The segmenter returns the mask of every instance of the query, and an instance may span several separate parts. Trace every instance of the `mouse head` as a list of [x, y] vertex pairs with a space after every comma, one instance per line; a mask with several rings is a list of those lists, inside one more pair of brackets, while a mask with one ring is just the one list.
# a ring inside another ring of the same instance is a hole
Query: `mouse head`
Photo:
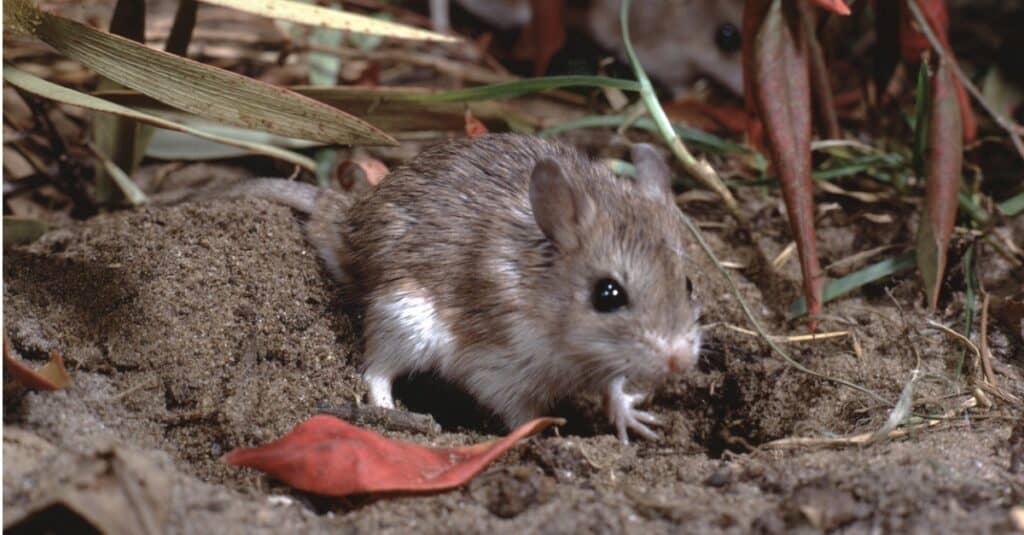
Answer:
[[668, 166], [650, 145], [637, 145], [631, 150], [637, 178], [632, 181], [615, 177], [604, 165], [586, 164], [565, 165], [548, 158], [537, 163], [531, 176], [530, 199], [536, 222], [556, 252], [546, 276], [546, 310], [550, 310], [560, 339], [554, 342], [559, 357], [571, 360], [585, 371], [579, 381], [599, 382], [621, 374], [642, 378], [655, 378], [690, 368], [696, 363], [700, 347], [699, 312], [687, 273], [688, 261], [683, 252], [683, 229], [672, 195]]
[[[743, 95], [740, 30], [745, 0], [633, 0], [630, 16], [631, 40], [638, 58], [650, 76], [676, 93], [684, 92], [697, 78], [707, 77], [726, 87], [738, 95]], [[620, 23], [621, 0], [593, 0], [588, 18], [590, 32], [598, 43], [625, 59]]]

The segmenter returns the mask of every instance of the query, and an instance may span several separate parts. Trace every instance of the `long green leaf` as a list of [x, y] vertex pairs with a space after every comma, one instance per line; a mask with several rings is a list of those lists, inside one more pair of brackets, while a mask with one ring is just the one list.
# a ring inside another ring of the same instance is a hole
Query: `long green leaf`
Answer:
[[[705, 150], [721, 154], [742, 153], [749, 153], [750, 149], [718, 137], [712, 134], [690, 127], [673, 124], [674, 128], [679, 136], [686, 142], [698, 145]], [[624, 115], [598, 115], [567, 121], [540, 131], [538, 135], [545, 137], [553, 136], [563, 132], [584, 128], [607, 127], [618, 127], [632, 120]], [[631, 126], [647, 131], [657, 133], [658, 129], [654, 121], [647, 117], [643, 117], [632, 121]]]
[[[373, 123], [390, 132], [403, 132], [429, 130], [442, 130], [463, 131], [465, 127], [465, 114], [467, 109], [493, 131], [509, 129], [520, 132], [531, 132], [540, 125], [540, 121], [532, 116], [526, 115], [500, 103], [491, 101], [460, 103], [456, 102], [419, 102], [420, 98], [433, 92], [417, 88], [380, 88], [291, 86], [291, 90], [322, 102]], [[166, 105], [133, 91], [96, 91], [95, 96], [137, 109], [164, 110], [169, 109]]]
[[469, 102], [483, 100], [491, 100], [508, 99], [535, 92], [566, 87], [583, 87], [614, 88], [629, 91], [639, 91], [639, 85], [635, 81], [600, 76], [567, 75], [531, 78], [458, 90], [431, 93], [427, 93], [412, 98], [413, 101], [428, 103], [459, 102]]
[[395, 140], [368, 123], [334, 108], [295, 93], [224, 70], [141, 45], [130, 40], [95, 30], [85, 25], [41, 11], [28, 0], [9, 0], [3, 3], [5, 29], [28, 32], [67, 56], [81, 62], [101, 75], [174, 107], [214, 120], [241, 127], [259, 129], [285, 136], [337, 144], [397, 145]]
[[24, 90], [52, 100], [97, 111], [110, 113], [134, 119], [157, 127], [186, 133], [198, 137], [287, 161], [311, 171], [315, 169], [315, 163], [305, 156], [267, 145], [236, 140], [204, 132], [152, 115], [147, 114], [95, 97], [66, 88], [34, 76], [9, 65], [3, 65], [3, 77], [7, 82]]
[[[456, 90], [438, 91], [421, 88], [403, 88], [385, 87], [371, 88], [349, 87], [289, 86], [288, 89], [321, 101], [328, 101], [337, 99], [348, 100], [355, 98], [376, 99], [382, 102], [399, 102], [428, 104], [459, 103], [510, 99], [531, 93], [568, 87], [578, 87], [613, 88], [629, 91], [639, 91], [639, 84], [631, 80], [599, 76], [573, 75], [565, 75], [523, 79]], [[109, 92], [110, 96], [122, 98], [117, 92]]]
[[[157, 128], [147, 149], [146, 156], [166, 160], [178, 160], [195, 161], [231, 158], [252, 154], [252, 151], [241, 147], [231, 146], [202, 139], [184, 133]], [[318, 143], [290, 138], [285, 138], [257, 130], [245, 129], [206, 121], [189, 114], [180, 113], [168, 115], [161, 113], [161, 117], [208, 134], [245, 142], [280, 148], [286, 150], [299, 150], [322, 146]]]
[[999, 204], [998, 208], [1005, 216], [1010, 217], [1017, 215], [1024, 212], [1024, 191]]
[[[828, 282], [823, 288], [823, 302], [829, 302], [856, 289], [888, 276], [915, 267], [915, 251], [910, 251], [894, 257], [886, 259], [834, 280]], [[800, 317], [807, 313], [806, 302], [805, 298], [801, 297], [792, 304], [789, 309], [789, 316], [793, 318]]]
[[217, 5], [266, 17], [294, 22], [306, 25], [344, 30], [356, 33], [374, 35], [399, 39], [441, 42], [458, 42], [457, 38], [392, 22], [329, 8], [288, 0], [201, 0], [205, 3]]

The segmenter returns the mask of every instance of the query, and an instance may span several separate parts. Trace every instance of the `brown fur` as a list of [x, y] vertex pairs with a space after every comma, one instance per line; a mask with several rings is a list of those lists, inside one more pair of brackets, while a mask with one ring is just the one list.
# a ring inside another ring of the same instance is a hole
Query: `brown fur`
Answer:
[[[509, 344], [514, 329], [531, 324], [549, 350], [545, 356], [564, 377], [547, 378], [536, 385], [542, 410], [555, 399], [548, 386], [567, 392], [609, 379], [615, 373], [653, 377], [663, 368], [636, 337], [644, 329], [668, 333], [688, 328], [696, 322], [696, 313], [685, 288], [686, 271], [681, 228], [670, 197], [658, 198], [590, 161], [568, 146], [524, 136], [493, 135], [451, 142], [426, 151], [409, 164], [395, 169], [371, 194], [356, 201], [343, 221], [344, 247], [336, 251], [351, 282], [350, 295], [361, 297], [364, 304], [407, 284], [424, 289], [463, 348], [491, 346], [496, 353]], [[581, 246], [566, 254], [546, 238], [535, 222], [529, 198], [530, 175], [536, 163], [547, 157], [560, 163], [573, 188], [584, 193], [594, 204], [596, 215], [577, 231]], [[596, 313], [591, 306], [591, 289], [598, 279], [611, 275], [622, 280], [631, 298], [630, 311], [604, 315]], [[456, 360], [477, 357], [476, 351], [465, 351]], [[596, 351], [592, 351], [596, 345], [612, 351]]]

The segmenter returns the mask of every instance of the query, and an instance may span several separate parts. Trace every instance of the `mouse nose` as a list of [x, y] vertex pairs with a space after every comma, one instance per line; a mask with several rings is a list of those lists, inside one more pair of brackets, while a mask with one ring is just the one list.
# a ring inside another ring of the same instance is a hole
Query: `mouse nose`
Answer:
[[671, 373], [678, 373], [687, 370], [696, 363], [696, 356], [690, 350], [679, 350], [669, 353], [666, 358], [667, 366]]
[[660, 356], [663, 360], [665, 368], [668, 373], [677, 373], [685, 371], [695, 366], [698, 359], [700, 350], [701, 334], [699, 329], [669, 338], [654, 337], [651, 341], [654, 346], [654, 356]]

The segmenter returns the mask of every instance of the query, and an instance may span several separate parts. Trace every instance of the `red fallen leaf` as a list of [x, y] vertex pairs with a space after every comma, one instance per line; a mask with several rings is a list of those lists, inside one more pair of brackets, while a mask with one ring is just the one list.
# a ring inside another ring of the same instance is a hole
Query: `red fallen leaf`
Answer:
[[844, 2], [843, 0], [810, 0], [811, 2], [828, 11], [841, 15], [850, 15], [851, 12], [849, 8]]
[[947, 258], [948, 246], [956, 218], [963, 152], [963, 131], [960, 123], [961, 117], [952, 70], [945, 62], [939, 60], [939, 66], [932, 80], [932, 101], [928, 136], [929, 156], [927, 163], [927, 181], [924, 211], [918, 231], [916, 254], [917, 264], [924, 280], [930, 311], [936, 310]]
[[4, 335], [3, 344], [3, 361], [9, 375], [18, 383], [30, 389], [43, 390], [56, 390], [67, 386], [71, 381], [70, 377], [65, 368], [62, 357], [57, 352], [51, 352], [49, 361], [37, 370], [33, 370], [19, 359], [14, 358], [11, 352], [8, 339]]
[[471, 110], [467, 109], [465, 113], [465, 130], [468, 137], [478, 137], [489, 133], [488, 129], [482, 122], [474, 117]]
[[807, 36], [798, 12], [785, 10], [783, 0], [748, 0], [744, 23], [746, 31], [748, 12], [762, 17], [758, 28], [751, 30], [753, 39], [745, 41], [751, 44], [749, 58], [749, 95], [762, 121], [770, 155], [780, 180], [792, 233], [797, 244], [811, 329], [816, 327], [815, 316], [821, 312], [823, 279], [817, 252], [814, 218], [813, 186], [811, 179], [811, 98]]
[[300, 424], [281, 439], [259, 447], [235, 449], [224, 456], [224, 461], [231, 465], [252, 467], [303, 491], [335, 497], [353, 494], [396, 492], [424, 492], [446, 490], [465, 484], [499, 456], [521, 439], [536, 433], [553, 424], [563, 425], [564, 420], [556, 418], [540, 418], [524, 424], [505, 437], [471, 446], [447, 448], [430, 448], [411, 443], [391, 440], [373, 432], [349, 424], [333, 416], [317, 415]]

